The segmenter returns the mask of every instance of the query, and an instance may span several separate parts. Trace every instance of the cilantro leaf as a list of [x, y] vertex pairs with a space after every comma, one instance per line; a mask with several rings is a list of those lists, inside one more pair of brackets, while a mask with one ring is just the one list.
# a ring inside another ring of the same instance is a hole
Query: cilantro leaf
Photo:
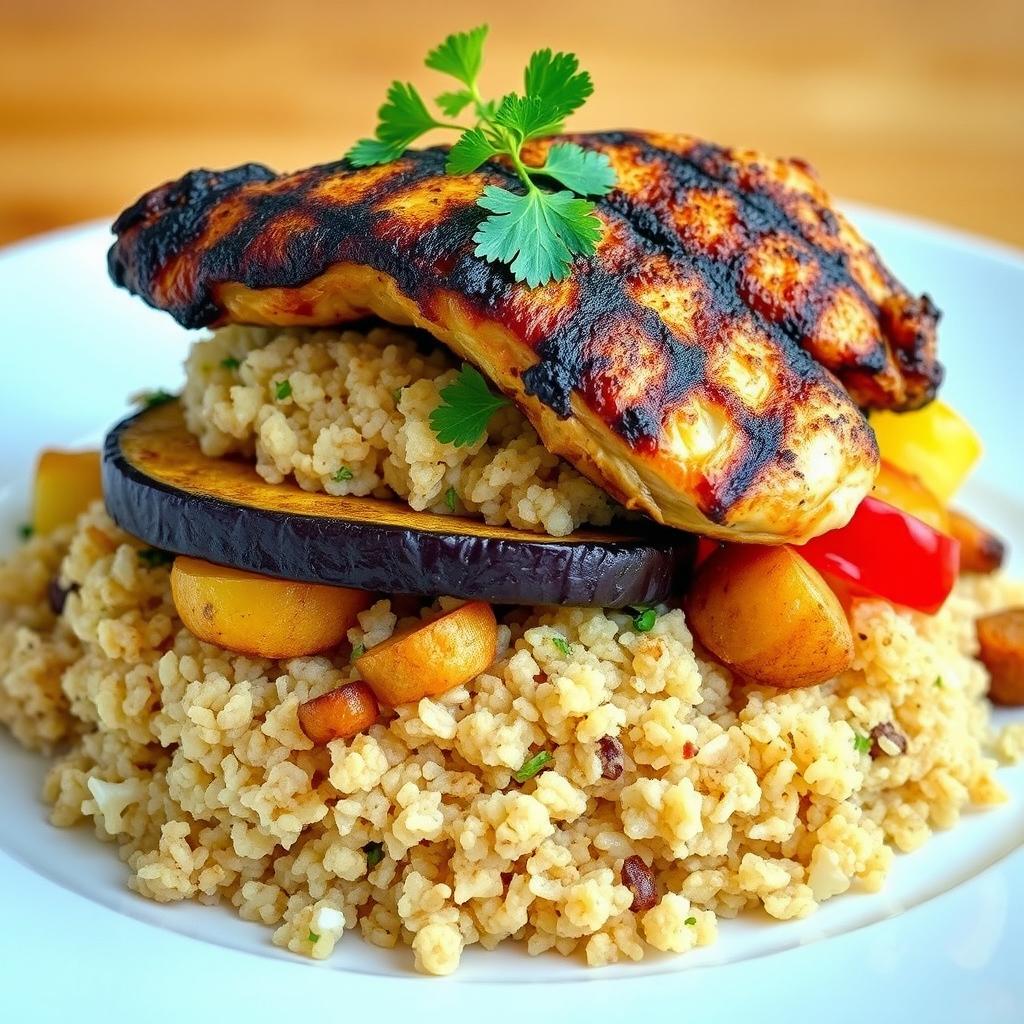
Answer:
[[488, 26], [484, 24], [468, 31], [450, 34], [441, 44], [430, 51], [425, 61], [427, 67], [455, 78], [466, 85], [473, 87], [481, 69], [483, 56], [483, 47], [488, 31]]
[[459, 90], [441, 93], [435, 98], [435, 102], [445, 115], [451, 117], [457, 117], [473, 100], [473, 95], [467, 90]]
[[378, 109], [378, 123], [374, 139], [359, 140], [345, 156], [357, 167], [389, 162], [397, 158], [420, 136], [435, 127], [444, 127], [429, 112], [420, 94], [412, 84], [394, 81], [388, 89], [386, 102]]
[[695, 926], [697, 922], [695, 916], [689, 916], [684, 920], [684, 924], [688, 926]]
[[488, 260], [507, 263], [518, 280], [525, 281], [530, 288], [565, 278], [574, 256], [592, 254], [601, 235], [601, 224], [595, 215], [593, 204], [566, 191], [547, 193], [533, 187], [524, 195], [517, 195], [496, 186], [487, 186], [477, 204], [494, 214], [483, 221], [474, 236], [475, 254]]
[[855, 750], [859, 753], [869, 753], [872, 745], [872, 741], [870, 737], [855, 732], [853, 743]]
[[549, 49], [542, 49], [532, 54], [524, 74], [525, 96], [537, 99], [546, 107], [557, 114], [559, 119], [563, 119], [581, 107], [593, 93], [593, 84], [589, 73], [580, 70], [576, 54], [563, 52], [554, 53]]
[[430, 414], [429, 423], [439, 442], [460, 447], [474, 444], [482, 438], [493, 415], [497, 410], [509, 404], [508, 399], [493, 393], [480, 373], [469, 364], [464, 364], [456, 380], [442, 389], [440, 395], [442, 401]]
[[292, 386], [289, 379], [285, 379], [276, 383], [274, 387], [274, 392], [275, 396], [278, 401], [283, 401], [292, 396]]
[[310, 930], [308, 933], [307, 940], [312, 944], [318, 943], [320, 936], [311, 930]]
[[378, 139], [362, 139], [352, 146], [346, 154], [346, 159], [356, 167], [366, 167], [389, 163], [401, 157], [407, 146], [393, 144], [383, 142]]
[[346, 466], [342, 466], [333, 474], [331, 479], [336, 482], [344, 482], [352, 479], [354, 474], [350, 468]]
[[520, 769], [513, 773], [513, 778], [520, 783], [524, 783], [535, 776], [547, 766], [553, 759], [551, 752], [545, 750], [531, 757], [524, 762]]
[[228, 370], [236, 370], [240, 367], [241, 363], [239, 359], [233, 356], [229, 356], [222, 360], [220, 364], [221, 368]]
[[535, 170], [555, 180], [580, 196], [605, 195], [614, 187], [617, 178], [606, 154], [585, 149], [573, 143], [557, 143], [550, 147], [545, 165]]
[[474, 171], [484, 162], [502, 151], [479, 129], [475, 128], [466, 131], [452, 147], [446, 160], [446, 173], [451, 174], [465, 174]]
[[454, 487], [449, 486], [445, 493], [445, 502], [450, 512], [455, 512], [457, 503], [457, 494]]
[[538, 98], [529, 96], [524, 97], [512, 92], [503, 98], [494, 115], [493, 119], [497, 124], [514, 132], [521, 141], [558, 133], [564, 128], [564, 116], [558, 108]]
[[370, 842], [363, 847], [363, 850], [366, 855], [367, 865], [369, 869], [375, 868], [384, 858], [383, 844], [379, 842]]

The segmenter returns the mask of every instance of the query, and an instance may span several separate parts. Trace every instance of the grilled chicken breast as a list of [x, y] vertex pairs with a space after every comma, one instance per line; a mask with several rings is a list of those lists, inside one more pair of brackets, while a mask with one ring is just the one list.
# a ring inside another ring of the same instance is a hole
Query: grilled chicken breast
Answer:
[[[223, 172], [199, 170], [149, 192], [117, 219], [109, 264], [113, 279], [189, 327], [238, 322], [275, 325], [332, 325], [372, 315], [424, 329], [475, 365], [523, 409], [550, 450], [564, 457], [625, 504], [672, 526], [727, 539], [766, 543], [797, 542], [846, 522], [873, 482], [878, 458], [875, 439], [858, 407], [908, 409], [930, 401], [942, 375], [935, 356], [937, 312], [927, 299], [908, 295], [830, 202], [805, 164], [716, 147], [691, 137], [617, 132], [566, 137], [608, 155], [618, 175], [618, 187], [596, 205], [605, 230], [595, 257], [576, 261], [568, 278], [533, 290], [515, 281], [506, 267], [475, 257], [472, 237], [484, 212], [474, 204], [486, 184], [519, 189], [513, 173], [496, 163], [461, 178], [444, 174], [444, 149], [412, 151], [389, 165], [355, 170], [344, 161], [282, 176], [254, 163]], [[540, 162], [546, 147], [541, 143], [526, 159]]]

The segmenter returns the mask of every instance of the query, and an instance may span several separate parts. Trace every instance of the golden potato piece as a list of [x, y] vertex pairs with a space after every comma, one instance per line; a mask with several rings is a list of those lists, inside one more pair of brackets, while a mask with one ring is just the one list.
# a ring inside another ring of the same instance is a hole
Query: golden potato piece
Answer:
[[379, 716], [379, 706], [373, 691], [363, 682], [358, 681], [337, 688], [300, 704], [298, 710], [299, 725], [308, 738], [317, 745], [323, 745], [335, 739], [352, 737], [375, 724]]
[[467, 682], [489, 667], [495, 659], [497, 643], [497, 623], [491, 606], [484, 601], [473, 601], [428, 622], [397, 634], [363, 654], [356, 662], [357, 668], [381, 701], [392, 706], [418, 701], [423, 697], [439, 694]]
[[849, 667], [853, 654], [852, 634], [841, 604], [819, 573], [790, 548], [732, 545], [715, 552], [703, 566], [684, 605], [692, 631], [709, 652], [740, 675], [757, 682], [778, 687], [791, 688], [821, 683]]
[[980, 651], [979, 658], [990, 674], [989, 698], [995, 703], [1010, 706], [1024, 706], [1024, 607], [997, 612], [979, 618], [976, 625]]
[[271, 578], [181, 555], [175, 561], [171, 574], [172, 595], [178, 613], [186, 627], [199, 639], [239, 652], [270, 658], [289, 658], [316, 653], [340, 644], [359, 613], [369, 606], [372, 597], [365, 591]]
[[986, 574], [994, 572], [1001, 567], [1006, 555], [1006, 547], [1002, 539], [982, 525], [960, 512], [951, 509], [949, 514], [950, 534], [960, 543], [960, 571]]
[[900, 468], [890, 462], [883, 460], [871, 492], [873, 497], [885, 502], [918, 519], [945, 535], [950, 533], [950, 520], [947, 508], [919, 477]]
[[33, 515], [33, 527], [37, 533], [45, 534], [62, 525], [73, 522], [93, 501], [102, 497], [100, 452], [94, 450], [76, 451], [46, 450], [41, 453], [37, 463], [34, 488]]

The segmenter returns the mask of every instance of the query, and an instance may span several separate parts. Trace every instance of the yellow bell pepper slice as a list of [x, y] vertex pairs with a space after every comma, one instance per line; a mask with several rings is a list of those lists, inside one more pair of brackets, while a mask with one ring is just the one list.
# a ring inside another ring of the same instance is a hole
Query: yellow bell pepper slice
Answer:
[[944, 402], [936, 400], [919, 410], [902, 414], [885, 411], [873, 412], [870, 417], [883, 459], [916, 476], [943, 502], [948, 502], [960, 487], [981, 454], [982, 444], [977, 434], [964, 418]]

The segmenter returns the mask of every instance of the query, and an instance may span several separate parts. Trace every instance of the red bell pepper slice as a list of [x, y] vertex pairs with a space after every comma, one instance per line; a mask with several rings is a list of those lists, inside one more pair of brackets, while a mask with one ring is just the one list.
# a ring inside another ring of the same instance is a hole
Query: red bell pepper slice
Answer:
[[959, 545], [957, 541], [895, 507], [872, 497], [866, 497], [846, 526], [813, 539], [794, 549], [822, 573], [839, 578], [856, 593], [880, 597], [895, 603], [930, 614], [937, 612], [953, 589], [959, 570]]

